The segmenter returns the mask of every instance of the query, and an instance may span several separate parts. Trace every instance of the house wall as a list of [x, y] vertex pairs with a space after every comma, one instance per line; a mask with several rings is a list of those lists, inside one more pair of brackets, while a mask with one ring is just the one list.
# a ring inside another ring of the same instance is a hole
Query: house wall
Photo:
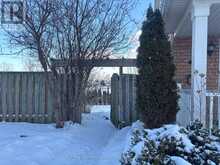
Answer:
[[[176, 65], [176, 79], [178, 83], [181, 83], [183, 88], [185, 89], [190, 88], [191, 84], [191, 62], [192, 42], [191, 38], [175, 38], [174, 42], [173, 43], [173, 47], [174, 61]], [[208, 62], [207, 89], [210, 90], [217, 90], [218, 88], [218, 82], [219, 54], [219, 50], [220, 49], [216, 48], [212, 56], [208, 56]], [[208, 42], [212, 42], [219, 46], [219, 38], [214, 37], [210, 37]]]

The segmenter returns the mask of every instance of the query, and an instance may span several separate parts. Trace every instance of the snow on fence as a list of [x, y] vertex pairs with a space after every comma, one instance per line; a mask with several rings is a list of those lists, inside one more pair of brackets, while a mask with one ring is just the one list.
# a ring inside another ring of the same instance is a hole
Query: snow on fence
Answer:
[[138, 117], [137, 113], [135, 109], [136, 99], [136, 75], [126, 74], [119, 75], [115, 74], [112, 76], [111, 83], [111, 89], [112, 93], [111, 102], [111, 120], [116, 127], [121, 127], [129, 125], [138, 119]]
[[[49, 123], [55, 121], [54, 113], [53, 98], [51, 93], [49, 89], [50, 88], [47, 81], [46, 74], [42, 72], [1, 72], [0, 75], [0, 121], [19, 122], [26, 122]], [[62, 75], [58, 84], [61, 89], [60, 97], [59, 99], [61, 103], [61, 108], [65, 108], [65, 99], [64, 92], [62, 92], [66, 90], [66, 83], [64, 83], [66, 79]]]

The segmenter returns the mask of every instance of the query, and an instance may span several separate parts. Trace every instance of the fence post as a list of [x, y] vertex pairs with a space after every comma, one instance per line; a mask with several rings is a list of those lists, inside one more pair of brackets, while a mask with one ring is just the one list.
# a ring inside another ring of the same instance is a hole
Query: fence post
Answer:
[[124, 122], [124, 115], [123, 112], [124, 114], [123, 110], [124, 106], [123, 108], [123, 100], [122, 85], [123, 81], [122, 80], [122, 76], [119, 76], [119, 106], [118, 113], [119, 117], [118, 115], [119, 123], [119, 128]]
[[119, 68], [119, 75], [122, 75], [123, 73], [123, 67], [121, 65]]
[[118, 91], [119, 85], [119, 76], [116, 74], [114, 74], [111, 79], [111, 87], [112, 85], [111, 91], [112, 95], [111, 96], [111, 121], [112, 121], [114, 125], [118, 126], [119, 118], [119, 89]]

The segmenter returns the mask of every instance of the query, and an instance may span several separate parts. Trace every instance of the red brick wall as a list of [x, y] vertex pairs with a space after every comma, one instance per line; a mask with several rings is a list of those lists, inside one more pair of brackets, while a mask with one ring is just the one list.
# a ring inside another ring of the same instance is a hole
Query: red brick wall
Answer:
[[[191, 80], [190, 76], [191, 74], [191, 47], [192, 43], [191, 38], [175, 38], [173, 46], [174, 61], [176, 65], [176, 79], [178, 83], [181, 83], [183, 88], [190, 88]], [[215, 51], [212, 56], [208, 56], [208, 68], [207, 85], [209, 90], [217, 90], [218, 86], [218, 77], [219, 57], [219, 51], [217, 47], [215, 50]], [[209, 43], [210, 41], [218, 45], [219, 45], [219, 39], [217, 38], [209, 38]], [[187, 81], [188, 79], [188, 83]]]

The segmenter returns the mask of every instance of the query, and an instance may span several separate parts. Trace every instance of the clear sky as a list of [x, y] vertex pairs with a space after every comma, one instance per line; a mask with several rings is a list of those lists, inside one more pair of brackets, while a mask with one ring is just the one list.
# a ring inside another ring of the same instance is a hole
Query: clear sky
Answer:
[[[16, 48], [9, 44], [7, 38], [6, 36], [5, 38], [2, 28], [2, 26], [0, 26], [0, 72], [4, 67], [1, 66], [9, 65], [12, 71], [22, 71], [24, 68], [23, 63], [24, 65], [24, 62], [27, 57], [23, 56], [11, 55], [9, 56], [5, 54], [9, 54], [15, 51], [17, 49]], [[127, 57], [135, 57], [136, 54], [135, 51], [137, 44], [141, 26], [146, 14], [146, 11], [149, 5], [152, 4], [153, 6], [153, 0], [137, 0], [137, 5], [133, 11], [132, 14], [132, 19], [134, 19], [137, 24], [135, 25], [134, 32], [131, 34], [132, 42], [134, 42], [135, 47], [123, 56]], [[116, 69], [104, 69], [103, 72], [109, 72], [109, 75], [111, 72], [115, 72], [118, 70]]]

